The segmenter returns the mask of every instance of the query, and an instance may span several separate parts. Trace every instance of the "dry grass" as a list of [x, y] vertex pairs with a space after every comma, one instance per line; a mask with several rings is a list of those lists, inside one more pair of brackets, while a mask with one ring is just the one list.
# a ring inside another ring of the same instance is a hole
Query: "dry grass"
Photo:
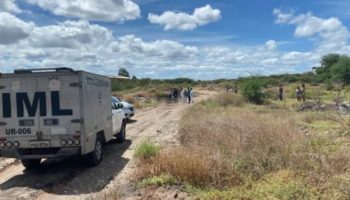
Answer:
[[218, 95], [214, 98], [215, 103], [216, 102], [221, 106], [227, 107], [228, 106], [243, 106], [245, 104], [245, 100], [244, 99], [241, 95], [230, 93], [222, 93]]
[[180, 181], [189, 183], [194, 186], [215, 188], [220, 190], [224, 189], [241, 187], [251, 182], [255, 183], [265, 179], [270, 174], [285, 170], [290, 170], [295, 174], [297, 185], [286, 185], [287, 188], [280, 188], [287, 193], [282, 193], [282, 199], [293, 199], [293, 190], [288, 190], [300, 186], [297, 191], [303, 190], [303, 185], [310, 186], [310, 194], [321, 194], [317, 197], [340, 199], [350, 198], [349, 189], [343, 189], [350, 177], [350, 143], [348, 137], [336, 135], [327, 136], [317, 135], [305, 135], [301, 130], [300, 125], [301, 121], [311, 122], [316, 120], [323, 120], [342, 121], [337, 116], [322, 114], [310, 114], [299, 116], [295, 113], [284, 110], [265, 112], [258, 112], [250, 111], [245, 107], [211, 107], [206, 103], [193, 106], [181, 119], [179, 135], [182, 147], [162, 150], [160, 154], [140, 164], [139, 178], [145, 178], [165, 174], [173, 177]]
[[234, 164], [236, 170], [247, 175], [257, 178], [273, 170], [285, 168], [288, 164], [289, 158], [295, 141], [301, 140], [303, 136], [299, 132], [296, 123], [293, 119], [287, 118], [272, 114], [258, 114], [241, 109], [227, 109], [209, 113], [202, 107], [197, 107], [195, 112], [187, 113], [182, 121], [180, 133], [181, 140], [184, 145], [194, 148], [201, 148], [201, 151], [208, 153], [208, 155], [225, 157], [231, 159], [230, 161]]
[[300, 114], [300, 116], [302, 121], [307, 123], [311, 123], [314, 121], [329, 121], [338, 122], [340, 123], [344, 121], [344, 119], [338, 113], [332, 112], [307, 112]]
[[196, 186], [203, 187], [208, 187], [210, 186], [223, 188], [227, 186], [234, 185], [241, 183], [240, 177], [236, 176], [233, 170], [228, 173], [227, 172], [228, 169], [224, 170], [218, 170], [228, 166], [222, 164], [219, 160], [214, 160], [213, 158], [209, 158], [207, 155], [193, 150], [194, 149], [180, 148], [170, 149], [162, 151], [159, 155], [146, 162], [143, 162], [139, 167], [139, 178], [142, 178], [154, 176], [159, 176], [164, 174], [168, 174], [180, 181], [189, 183]]

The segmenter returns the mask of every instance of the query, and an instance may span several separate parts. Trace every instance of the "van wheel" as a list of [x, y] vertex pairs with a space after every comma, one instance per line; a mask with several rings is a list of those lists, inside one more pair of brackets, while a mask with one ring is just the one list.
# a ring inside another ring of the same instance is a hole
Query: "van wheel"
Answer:
[[41, 160], [42, 159], [23, 159], [25, 160], [21, 160], [23, 166], [27, 169], [31, 169], [38, 168], [40, 166]]
[[126, 138], [126, 124], [124, 120], [122, 127], [121, 126], [121, 131], [118, 133], [117, 138], [117, 142], [120, 143], [124, 143]]
[[101, 138], [102, 137], [97, 137], [96, 140], [95, 146], [95, 150], [89, 154], [87, 156], [87, 160], [89, 165], [92, 166], [96, 166], [100, 164], [102, 160], [103, 156], [103, 142]]

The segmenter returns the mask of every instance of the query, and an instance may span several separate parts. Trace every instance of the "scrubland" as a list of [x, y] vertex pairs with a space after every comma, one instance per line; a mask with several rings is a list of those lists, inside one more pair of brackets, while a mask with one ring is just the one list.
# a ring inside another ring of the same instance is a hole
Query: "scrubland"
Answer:
[[[150, 143], [138, 148], [138, 165], [136, 176], [140, 187], [146, 187], [150, 185], [162, 186], [167, 185], [181, 185], [195, 199], [350, 199], [350, 133], [349, 129], [350, 121], [349, 116], [340, 114], [335, 110], [320, 112], [297, 112], [295, 108], [300, 105], [291, 99], [281, 102], [277, 102], [272, 98], [266, 103], [262, 105], [249, 104], [240, 94], [223, 93], [197, 104], [188, 109], [183, 115], [180, 125], [179, 136], [181, 145], [173, 147], [164, 147], [160, 149], [154, 144]], [[142, 147], [149, 149], [142, 151]]]

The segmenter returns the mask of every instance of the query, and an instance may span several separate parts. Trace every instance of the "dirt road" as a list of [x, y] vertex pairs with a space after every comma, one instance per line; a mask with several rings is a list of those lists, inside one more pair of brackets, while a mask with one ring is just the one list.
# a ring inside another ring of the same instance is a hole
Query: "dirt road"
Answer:
[[[98, 167], [92, 168], [85, 167], [82, 159], [78, 158], [73, 158], [58, 160], [46, 160], [39, 169], [29, 171], [25, 170], [21, 164], [12, 160], [3, 160], [2, 163], [9, 163], [3, 166], [0, 165], [0, 200], [25, 200], [37, 200], [84, 199], [110, 192], [118, 188], [118, 192], [122, 197], [122, 199], [134, 199], [129, 193], [135, 189], [129, 180], [136, 166], [133, 156], [133, 152], [137, 144], [147, 139], [165, 146], [178, 144], [178, 123], [182, 113], [190, 105], [183, 103], [178, 104], [164, 104], [154, 108], [145, 109], [138, 112], [133, 120], [131, 120], [127, 127], [127, 141], [123, 144], [118, 144], [114, 141], [105, 146], [104, 160]], [[198, 102], [214, 93], [201, 91], [201, 96], [195, 100]]]

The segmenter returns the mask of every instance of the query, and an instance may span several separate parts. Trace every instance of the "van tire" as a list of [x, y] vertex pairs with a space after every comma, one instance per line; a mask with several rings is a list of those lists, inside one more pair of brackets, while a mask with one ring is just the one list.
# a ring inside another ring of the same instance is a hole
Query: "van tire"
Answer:
[[103, 158], [103, 141], [101, 137], [99, 136], [97, 136], [95, 144], [95, 148], [93, 152], [92, 152], [87, 155], [87, 159], [88, 165], [93, 167], [99, 165], [101, 162]]
[[126, 138], [126, 123], [124, 120], [121, 128], [121, 130], [117, 135], [117, 143], [124, 143]]
[[21, 160], [23, 166], [27, 169], [34, 169], [39, 167], [41, 162], [41, 159], [25, 159]]

